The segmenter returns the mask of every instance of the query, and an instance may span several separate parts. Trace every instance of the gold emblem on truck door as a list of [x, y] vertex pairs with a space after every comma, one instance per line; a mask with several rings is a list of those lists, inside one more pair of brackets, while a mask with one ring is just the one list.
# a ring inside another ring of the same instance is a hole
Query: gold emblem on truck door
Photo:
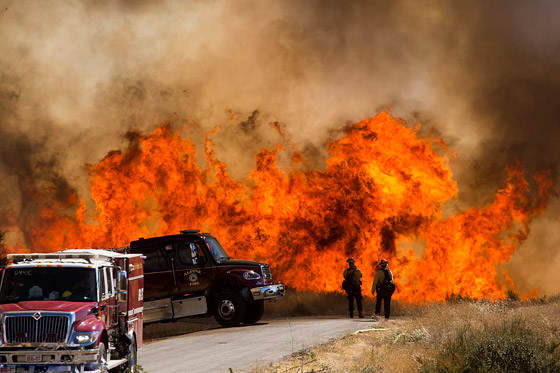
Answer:
[[196, 282], [198, 279], [198, 277], [197, 273], [190, 273], [189, 276], [189, 280], [192, 284], [192, 282]]

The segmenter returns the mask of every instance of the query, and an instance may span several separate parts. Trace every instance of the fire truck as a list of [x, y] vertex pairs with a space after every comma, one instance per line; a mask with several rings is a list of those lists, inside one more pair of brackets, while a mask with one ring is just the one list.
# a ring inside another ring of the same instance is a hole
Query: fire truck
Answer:
[[265, 301], [283, 299], [286, 287], [280, 283], [274, 283], [269, 265], [265, 263], [246, 260], [232, 260], [217, 239], [210, 234], [191, 229], [183, 231], [179, 234], [156, 237], [132, 241], [129, 247], [123, 248], [125, 251], [145, 256], [145, 298], [144, 323], [177, 319], [188, 316], [213, 315], [222, 326], [230, 327], [242, 324], [254, 324], [263, 317]]
[[1, 272], [0, 298], [0, 372], [106, 372], [113, 368], [122, 372], [134, 372], [137, 362], [137, 349], [142, 346], [143, 300], [144, 291], [143, 256], [138, 254], [125, 254], [106, 250], [74, 249], [52, 253], [8, 254], [10, 263]]

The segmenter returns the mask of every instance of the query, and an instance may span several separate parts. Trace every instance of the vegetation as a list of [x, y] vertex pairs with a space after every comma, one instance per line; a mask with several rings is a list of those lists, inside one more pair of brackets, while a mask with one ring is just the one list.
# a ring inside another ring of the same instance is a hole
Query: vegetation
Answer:
[[525, 372], [560, 372], [560, 356], [554, 352], [560, 343], [556, 340], [548, 342], [540, 332], [531, 330], [525, 321], [519, 318], [515, 318], [495, 324], [485, 324], [480, 330], [470, 324], [465, 324], [458, 330], [456, 335], [443, 345], [443, 349], [437, 353], [433, 361], [426, 361], [422, 363], [420, 371], [425, 372]]
[[[435, 303], [424, 305], [399, 305], [399, 316], [389, 321], [382, 321], [370, 329], [309, 350], [297, 352], [282, 361], [256, 366], [253, 371], [266, 373], [275, 372], [413, 372], [428, 373], [451, 372], [479, 373], [494, 372], [560, 372], [560, 297], [556, 296], [522, 301], [512, 293], [506, 300], [497, 301], [462, 299], [456, 296], [449, 297], [449, 303]], [[309, 308], [322, 302], [311, 295], [309, 302], [300, 298], [299, 302]], [[298, 303], [297, 296], [290, 306], [295, 313]], [[324, 304], [332, 304], [330, 300]]]

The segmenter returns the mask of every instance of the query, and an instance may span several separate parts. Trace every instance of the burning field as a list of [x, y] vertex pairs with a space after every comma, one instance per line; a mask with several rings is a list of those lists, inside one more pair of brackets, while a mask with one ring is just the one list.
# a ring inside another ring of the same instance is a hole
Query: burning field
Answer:
[[341, 292], [342, 271], [351, 255], [364, 274], [364, 293], [369, 292], [377, 260], [388, 258], [398, 286], [394, 297], [407, 302], [436, 301], [456, 297], [497, 299], [506, 297], [509, 290], [527, 296], [560, 292], [560, 201], [555, 193], [559, 164], [560, 98], [558, 4], [548, 1], [500, 1], [476, 4], [435, 0], [378, 2], [214, 0], [206, 1], [69, 1], [53, 3], [46, 10], [28, 0], [4, 0], [0, 10], [0, 147], [0, 230], [9, 251], [52, 251], [68, 247], [120, 247], [135, 239], [195, 229], [212, 232], [233, 257], [267, 261], [276, 279], [299, 291]]
[[[453, 214], [445, 213], [445, 204], [453, 202], [458, 192], [449, 164], [453, 154], [441, 139], [419, 135], [420, 125], [413, 128], [385, 112], [346, 127], [338, 139], [328, 142], [329, 156], [324, 169], [311, 169], [300, 153], [290, 149], [289, 142], [265, 148], [256, 154], [255, 167], [245, 181], [236, 181], [228, 173], [225, 163], [216, 157], [210, 132], [205, 142], [203, 164], [198, 163], [195, 144], [178, 130], [163, 126], [150, 133], [130, 133], [127, 150], [109, 152], [99, 163], [87, 166], [94, 209], [87, 208], [85, 198], [73, 191], [63, 199], [55, 198], [57, 190], [37, 188], [31, 192], [43, 205], [32, 225], [29, 247], [52, 251], [65, 247], [123, 247], [136, 238], [176, 233], [185, 228], [202, 228], [217, 236], [233, 257], [265, 261], [271, 264], [277, 278], [296, 290], [340, 291], [340, 276], [347, 257], [354, 256], [365, 275], [364, 284], [370, 284], [379, 258], [387, 258], [396, 276], [398, 288], [395, 298], [410, 301], [436, 301], [454, 295], [476, 298], [501, 298], [516, 287], [502, 266], [527, 237], [530, 222], [545, 211], [552, 180], [545, 173], [537, 174], [530, 184], [525, 178], [520, 164], [508, 166], [506, 179], [489, 205]], [[280, 166], [281, 155], [288, 159], [284, 167]], [[16, 246], [10, 250], [26, 250], [26, 246]]]

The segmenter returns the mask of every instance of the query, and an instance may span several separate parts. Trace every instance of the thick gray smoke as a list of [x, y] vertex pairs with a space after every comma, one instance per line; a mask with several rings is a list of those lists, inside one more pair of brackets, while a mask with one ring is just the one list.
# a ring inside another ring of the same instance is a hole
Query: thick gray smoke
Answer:
[[[87, 190], [84, 164], [97, 162], [109, 151], [124, 146], [123, 134], [130, 130], [148, 130], [162, 123], [197, 123], [187, 135], [200, 139], [206, 130], [221, 124], [224, 130], [215, 136], [218, 156], [229, 164], [231, 173], [240, 178], [252, 167], [255, 149], [278, 141], [278, 133], [267, 124], [278, 120], [292, 143], [320, 163], [326, 140], [348, 121], [357, 121], [386, 109], [412, 123], [420, 122], [446, 139], [457, 155], [453, 168], [461, 189], [459, 203], [462, 208], [488, 202], [504, 179], [504, 165], [521, 159], [528, 174], [545, 166], [557, 170], [560, 158], [557, 148], [560, 138], [560, 27], [557, 19], [560, 3], [554, 0], [473, 2], [423, 1], [159, 1], [64, 1], [44, 3], [0, 0], [0, 224], [7, 232], [6, 241], [26, 235], [26, 227], [35, 217], [31, 186], [38, 183], [55, 187], [62, 202], [76, 191], [82, 196]], [[533, 233], [509, 266], [516, 280], [525, 287], [540, 286], [551, 292], [560, 292], [559, 285], [544, 285], [534, 268], [549, 268], [560, 261], [557, 250], [560, 238], [546, 233], [560, 230], [558, 202], [554, 200], [546, 216], [535, 223]], [[243, 126], [232, 126], [232, 122], [245, 122]]]

